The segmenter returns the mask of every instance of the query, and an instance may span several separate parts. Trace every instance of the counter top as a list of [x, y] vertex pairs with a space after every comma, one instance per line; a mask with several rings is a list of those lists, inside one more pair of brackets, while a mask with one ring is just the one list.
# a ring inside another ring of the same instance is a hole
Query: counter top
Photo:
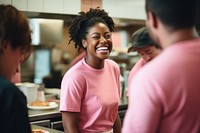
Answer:
[[[28, 110], [29, 116], [29, 118], [30, 122], [35, 121], [47, 119], [51, 119], [61, 117], [61, 113], [59, 111], [59, 107], [56, 107], [58, 108], [47, 110], [30, 110], [30, 109]], [[126, 110], [128, 105], [128, 101], [127, 97], [122, 97], [120, 100], [119, 109], [118, 108], [119, 112], [121, 110]]]
[[31, 125], [32, 130], [35, 129], [41, 129], [49, 132], [50, 133], [65, 133], [62, 131], [55, 130], [53, 129], [47, 128], [40, 126], [35, 125]]

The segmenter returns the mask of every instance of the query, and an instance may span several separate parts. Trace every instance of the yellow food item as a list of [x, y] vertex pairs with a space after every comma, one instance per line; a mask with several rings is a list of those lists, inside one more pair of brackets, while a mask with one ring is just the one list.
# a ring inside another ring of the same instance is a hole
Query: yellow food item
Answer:
[[43, 101], [33, 101], [35, 102], [31, 102], [27, 105], [32, 106], [49, 106], [49, 102]]
[[45, 133], [45, 131], [41, 129], [34, 129], [33, 128], [32, 133]]

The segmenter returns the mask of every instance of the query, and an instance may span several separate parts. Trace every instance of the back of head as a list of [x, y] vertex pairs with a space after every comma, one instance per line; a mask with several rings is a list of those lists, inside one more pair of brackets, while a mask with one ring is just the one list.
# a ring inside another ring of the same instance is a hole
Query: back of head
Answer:
[[2, 45], [6, 43], [10, 43], [11, 47], [15, 49], [17, 48], [21, 48], [24, 52], [28, 53], [30, 51], [31, 37], [31, 32], [29, 26], [28, 20], [26, 16], [23, 13], [19, 11], [14, 7], [10, 5], [0, 5], [0, 53], [2, 53]]
[[197, 16], [196, 28], [198, 32], [198, 33], [200, 37], [200, 0], [198, 2], [198, 16], [197, 14], [198, 18]]
[[163, 24], [172, 28], [173, 29], [189, 28], [194, 27], [197, 16], [197, 10], [198, 0], [146, 0], [146, 9], [147, 13], [149, 11], [155, 14]]

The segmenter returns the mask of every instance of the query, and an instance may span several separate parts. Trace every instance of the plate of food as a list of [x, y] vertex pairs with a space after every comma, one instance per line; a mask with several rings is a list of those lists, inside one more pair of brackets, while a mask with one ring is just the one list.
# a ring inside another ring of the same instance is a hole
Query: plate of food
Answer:
[[27, 104], [27, 106], [29, 109], [36, 110], [44, 110], [53, 109], [58, 107], [58, 104], [55, 102], [40, 101], [33, 101], [35, 102], [31, 102]]
[[50, 132], [42, 129], [32, 129], [32, 133], [48, 133]]

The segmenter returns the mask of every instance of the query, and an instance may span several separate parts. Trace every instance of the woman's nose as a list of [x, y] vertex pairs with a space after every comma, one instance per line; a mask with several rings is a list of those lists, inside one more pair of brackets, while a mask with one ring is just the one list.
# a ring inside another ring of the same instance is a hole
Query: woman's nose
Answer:
[[101, 43], [103, 43], [107, 41], [104, 37], [101, 37], [100, 40]]

